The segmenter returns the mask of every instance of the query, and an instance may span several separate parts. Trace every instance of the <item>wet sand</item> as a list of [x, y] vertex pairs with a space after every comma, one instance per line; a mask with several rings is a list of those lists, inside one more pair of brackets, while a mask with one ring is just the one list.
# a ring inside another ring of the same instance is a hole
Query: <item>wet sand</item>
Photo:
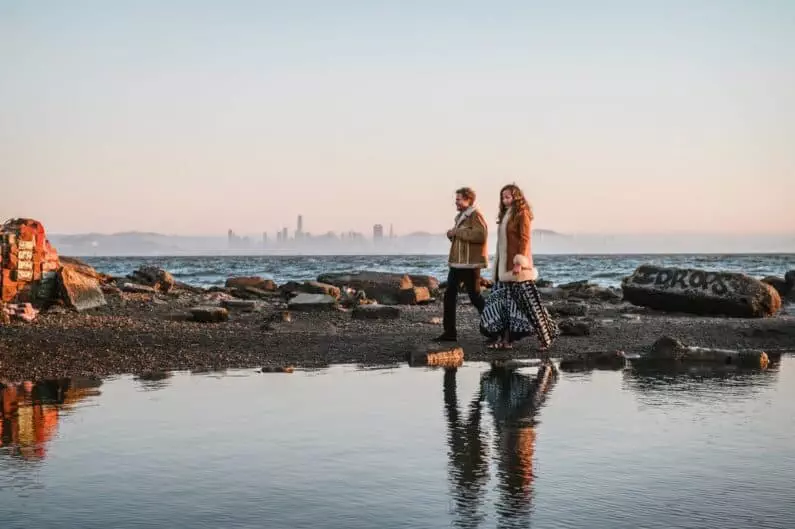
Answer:
[[[428, 345], [440, 332], [441, 303], [424, 306], [402, 306], [399, 320], [354, 320], [349, 311], [292, 312], [293, 322], [272, 321], [284, 308], [278, 299], [261, 303], [254, 313], [232, 311], [228, 322], [210, 324], [170, 320], [168, 315], [195, 305], [209, 304], [203, 294], [180, 293], [167, 295], [124, 294], [108, 295], [108, 306], [85, 313], [42, 313], [33, 324], [19, 322], [0, 327], [0, 379], [13, 381], [72, 376], [104, 376], [116, 374], [142, 374], [167, 370], [197, 371], [272, 366], [318, 367], [340, 363], [373, 365], [403, 362], [408, 351]], [[643, 351], [662, 335], [669, 335], [695, 346], [765, 350], [769, 352], [795, 351], [795, 316], [783, 315], [765, 319], [733, 319], [659, 313], [622, 303], [615, 304], [591, 302], [586, 320], [592, 324], [592, 335], [579, 337], [561, 336], [550, 351], [553, 358], [576, 352], [621, 350], [629, 354]], [[493, 356], [477, 329], [477, 313], [471, 305], [461, 304], [458, 311], [459, 342], [468, 360], [490, 360]], [[513, 353], [516, 358], [538, 357], [538, 344], [532, 337], [519, 343]]]

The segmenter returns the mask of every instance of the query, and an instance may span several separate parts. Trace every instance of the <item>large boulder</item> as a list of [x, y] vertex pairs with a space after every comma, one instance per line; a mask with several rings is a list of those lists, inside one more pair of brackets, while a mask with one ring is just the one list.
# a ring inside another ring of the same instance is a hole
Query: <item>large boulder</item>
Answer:
[[151, 287], [160, 292], [167, 293], [175, 286], [175, 281], [170, 273], [162, 269], [156, 267], [143, 265], [127, 277], [134, 283]]
[[287, 297], [290, 297], [300, 293], [317, 294], [324, 294], [339, 299], [341, 295], [341, 291], [340, 287], [316, 281], [307, 281], [300, 283], [291, 280], [290, 282], [280, 285], [278, 289], [281, 294]]
[[431, 296], [428, 287], [413, 287], [411, 288], [400, 290], [398, 301], [400, 305], [415, 305], [427, 303], [431, 301]]
[[225, 284], [226, 288], [244, 289], [250, 287], [263, 291], [270, 292], [274, 292], [277, 290], [277, 286], [273, 280], [263, 278], [256, 276], [250, 277], [236, 277], [228, 278]]
[[408, 275], [395, 273], [366, 271], [358, 271], [349, 273], [333, 273], [323, 274], [318, 277], [317, 282], [330, 284], [341, 288], [348, 287], [358, 291], [364, 291], [369, 299], [373, 299], [382, 304], [389, 305], [399, 304], [402, 290], [413, 288], [414, 284]]
[[433, 296], [438, 295], [440, 288], [440, 282], [436, 277], [428, 275], [414, 274], [409, 274], [409, 278], [412, 282], [415, 287], [423, 287], [428, 289], [429, 293]]
[[734, 317], [755, 318], [771, 316], [781, 309], [781, 297], [772, 286], [744, 274], [725, 272], [713, 272], [695, 269], [664, 268], [650, 265], [642, 265], [634, 273], [623, 280], [622, 285], [624, 299], [632, 304], [669, 312], [682, 312], [703, 315], [721, 315]]
[[66, 305], [79, 312], [103, 306], [107, 303], [96, 274], [90, 274], [84, 269], [67, 264], [58, 271], [58, 285], [60, 294]]

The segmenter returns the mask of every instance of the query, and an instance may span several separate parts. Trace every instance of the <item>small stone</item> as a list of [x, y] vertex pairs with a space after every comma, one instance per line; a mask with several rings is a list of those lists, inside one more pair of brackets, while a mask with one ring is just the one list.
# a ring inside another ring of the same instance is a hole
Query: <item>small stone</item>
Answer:
[[640, 321], [641, 319], [640, 315], [634, 314], [625, 313], [620, 315], [621, 318], [628, 321]]
[[579, 337], [588, 336], [591, 334], [591, 326], [586, 322], [582, 321], [564, 320], [558, 325], [562, 335], [565, 336]]
[[335, 308], [337, 301], [335, 298], [324, 294], [312, 294], [303, 293], [299, 294], [288, 302], [288, 307], [292, 310], [310, 311], [317, 310], [330, 310]]
[[352, 318], [359, 320], [389, 320], [398, 319], [400, 316], [400, 310], [398, 307], [382, 305], [361, 305], [354, 308], [352, 312]]
[[229, 316], [228, 310], [222, 307], [194, 307], [189, 310], [192, 316], [194, 322], [211, 323], [224, 322], [228, 320]]
[[430, 325], [442, 325], [443, 321], [444, 320], [440, 317], [431, 317], [426, 323]]
[[651, 352], [653, 357], [662, 358], [674, 359], [683, 357], [687, 348], [680, 340], [669, 336], [662, 336], [652, 345]]
[[157, 291], [153, 287], [131, 283], [124, 283], [122, 287], [122, 291], [127, 293], [146, 294], [155, 294]]
[[586, 316], [588, 312], [588, 306], [583, 303], [564, 303], [562, 304], [555, 304], [548, 306], [548, 310], [552, 315], [557, 316], [582, 317]]

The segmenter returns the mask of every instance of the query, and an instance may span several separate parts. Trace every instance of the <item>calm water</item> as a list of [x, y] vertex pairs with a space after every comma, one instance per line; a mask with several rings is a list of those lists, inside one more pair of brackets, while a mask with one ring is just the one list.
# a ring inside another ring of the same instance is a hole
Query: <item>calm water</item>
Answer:
[[[180, 281], [199, 286], [221, 285], [230, 276], [258, 275], [273, 279], [278, 283], [294, 280], [315, 279], [320, 273], [363, 269], [418, 274], [429, 274], [444, 279], [447, 274], [446, 256], [408, 256], [250, 256], [238, 257], [220, 256], [198, 257], [85, 257], [87, 261], [101, 271], [113, 275], [124, 276], [143, 264], [152, 264], [168, 270]], [[783, 277], [786, 271], [795, 269], [795, 254], [753, 255], [540, 255], [534, 258], [543, 278], [552, 281], [556, 284], [585, 279], [606, 286], [618, 286], [622, 278], [628, 275], [640, 265], [646, 263], [671, 266], [742, 272], [757, 277], [772, 275]]]
[[785, 357], [780, 365], [765, 372], [666, 374], [626, 371], [560, 375], [545, 393], [537, 390], [532, 367], [511, 375], [488, 373], [488, 365], [470, 364], [454, 372], [400, 367], [364, 370], [351, 366], [287, 375], [265, 375], [242, 371], [213, 374], [178, 373], [166, 379], [146, 381], [123, 377], [93, 383], [85, 380], [5, 389], [0, 465], [0, 512], [2, 528], [74, 527], [91, 528], [195, 527], [200, 528], [373, 528], [485, 527], [592, 528], [795, 528], [795, 505], [792, 501], [795, 467], [795, 359]]

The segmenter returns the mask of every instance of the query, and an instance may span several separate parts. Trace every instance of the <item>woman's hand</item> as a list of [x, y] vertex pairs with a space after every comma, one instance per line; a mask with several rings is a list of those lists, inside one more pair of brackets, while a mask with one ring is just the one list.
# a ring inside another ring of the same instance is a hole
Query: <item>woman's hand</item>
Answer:
[[522, 269], [521, 265], [519, 264], [514, 264], [513, 269], [512, 271], [513, 275], [517, 276], [521, 273]]

